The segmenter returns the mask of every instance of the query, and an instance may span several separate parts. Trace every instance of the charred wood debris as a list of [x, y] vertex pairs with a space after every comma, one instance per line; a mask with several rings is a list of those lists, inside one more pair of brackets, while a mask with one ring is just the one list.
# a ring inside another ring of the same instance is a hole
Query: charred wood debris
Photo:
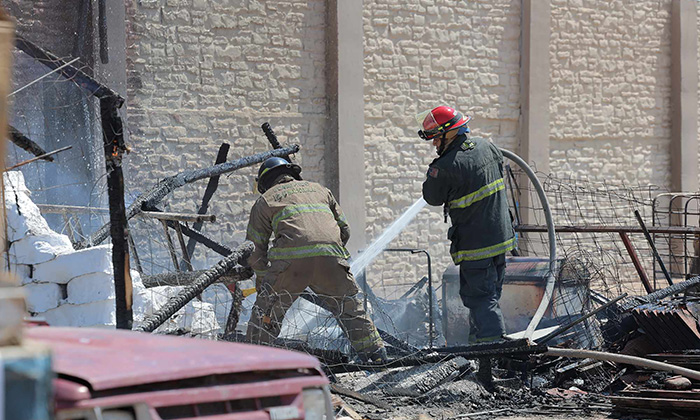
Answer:
[[[669, 287], [654, 291], [642, 270], [638, 269], [640, 278], [648, 294], [643, 296], [622, 295], [610, 300], [590, 290], [598, 307], [538, 336], [464, 346], [417, 348], [386, 331], [379, 329], [391, 359], [384, 364], [358, 364], [347, 354], [336, 350], [318, 349], [301, 340], [277, 339], [275, 345], [312, 354], [319, 359], [332, 382], [333, 403], [339, 417], [355, 419], [414, 418], [470, 418], [484, 418], [517, 414], [559, 414], [578, 417], [599, 412], [689, 418], [700, 412], [700, 276], [674, 284], [664, 268]], [[141, 277], [146, 287], [169, 285], [185, 286], [181, 292], [144, 321], [138, 330], [151, 332], [216, 281], [225, 284], [231, 292], [233, 304], [221, 340], [243, 341], [235, 331], [244, 296], [236, 283], [254, 277], [246, 262], [253, 245], [247, 241], [234, 250], [201, 232], [203, 222], [215, 219], [206, 214], [221, 175], [260, 163], [272, 156], [287, 157], [300, 151], [298, 145], [282, 147], [268, 123], [263, 124], [263, 130], [274, 150], [227, 162], [228, 144], [222, 144], [214, 165], [204, 169], [182, 172], [162, 180], [125, 209], [121, 155], [129, 150], [124, 143], [122, 122], [118, 112], [124, 101], [119, 95], [83, 72], [23, 38], [18, 36], [17, 47], [88, 91], [100, 100], [109, 191], [110, 221], [85, 240], [75, 242], [74, 247], [80, 249], [100, 244], [110, 235], [113, 243], [118, 328], [131, 328], [130, 300], [125, 297], [130, 289], [128, 262], [131, 254], [138, 271], [142, 271], [134, 243], [128, 232], [128, 220], [136, 216], [155, 218], [162, 223], [176, 272]], [[202, 202], [195, 215], [166, 213], [158, 206], [163, 199], [178, 188], [203, 179], [209, 179]], [[603, 342], [596, 344], [596, 350], [570, 348], [570, 330], [594, 318], [602, 330]], [[208, 270], [194, 270], [190, 259], [198, 243], [221, 255], [222, 259]], [[48, 153], [20, 132], [11, 127], [9, 139], [41, 160], [52, 161], [51, 155], [61, 150]], [[662, 263], [641, 217], [637, 214], [642, 229], [662, 267]], [[310, 292], [301, 297], [321, 307], [323, 302]], [[179, 260], [170, 231], [175, 232], [181, 255]]]
[[[700, 330], [697, 325], [700, 312], [700, 277], [694, 277], [642, 296], [621, 295], [610, 300], [592, 291], [598, 306], [532, 340], [524, 338], [465, 346], [418, 348], [381, 329], [391, 360], [383, 364], [357, 364], [351, 356], [336, 350], [318, 349], [303, 341], [277, 338], [275, 345], [312, 354], [320, 360], [333, 384], [331, 389], [338, 414], [355, 419], [392, 418], [411, 407], [420, 407], [426, 418], [480, 418], [514, 414], [540, 414], [585, 415], [597, 412], [628, 413], [663, 416], [672, 413], [683, 416], [700, 409]], [[142, 277], [145, 286], [184, 285], [185, 289], [145, 321], [139, 330], [151, 332], [215, 281], [223, 283], [232, 291], [233, 303], [222, 340], [244, 341], [235, 330], [243, 297], [235, 282], [251, 278], [254, 274], [245, 264], [253, 244], [245, 243], [234, 250], [209, 238], [198, 229], [206, 219], [164, 214], [158, 207], [159, 202], [177, 187], [209, 177], [205, 196], [197, 214], [204, 215], [215, 191], [219, 175], [261, 162], [271, 156], [286, 156], [300, 151], [298, 146], [282, 148], [278, 142], [273, 150], [226, 163], [227, 145], [222, 145], [215, 165], [206, 169], [181, 173], [163, 180], [136, 200], [126, 213], [128, 219], [143, 212], [157, 218], [160, 211], [166, 228], [188, 237], [190, 244], [180, 240], [182, 259], [177, 272]], [[605, 341], [594, 350], [567, 348], [567, 341], [556, 340], [591, 318], [599, 322]], [[193, 271], [189, 259], [196, 242], [222, 255], [223, 259], [209, 270]], [[85, 247], [105, 240], [108, 229], [107, 225], [75, 247]], [[322, 307], [322, 301], [308, 291], [300, 297]], [[184, 221], [195, 221], [198, 225], [188, 228]]]

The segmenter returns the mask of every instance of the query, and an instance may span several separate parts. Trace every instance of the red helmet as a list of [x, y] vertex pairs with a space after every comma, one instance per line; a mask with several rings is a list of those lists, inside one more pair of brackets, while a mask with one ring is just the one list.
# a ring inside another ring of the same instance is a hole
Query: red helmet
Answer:
[[422, 125], [422, 130], [418, 130], [418, 135], [425, 140], [431, 140], [439, 135], [456, 129], [465, 125], [471, 120], [471, 116], [466, 116], [451, 107], [445, 106], [439, 106], [431, 110], [426, 111], [416, 116], [417, 121]]

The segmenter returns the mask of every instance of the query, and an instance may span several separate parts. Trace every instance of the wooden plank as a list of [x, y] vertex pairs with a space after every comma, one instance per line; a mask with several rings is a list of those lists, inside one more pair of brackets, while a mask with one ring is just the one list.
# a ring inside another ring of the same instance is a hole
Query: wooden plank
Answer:
[[[0, 170], [5, 167], [5, 163], [7, 136], [8, 103], [7, 98], [11, 88], [12, 62], [12, 54], [14, 39], [14, 25], [4, 12], [0, 6]], [[6, 221], [5, 205], [0, 210], [0, 253], [7, 252], [5, 219]], [[0, 199], [4, 204], [4, 188], [2, 176], [0, 179]], [[4, 277], [1, 281], [7, 281], [8, 277]], [[9, 260], [9, 255], [4, 256]]]
[[628, 391], [620, 391], [625, 396], [633, 397], [654, 398], [678, 399], [689, 400], [700, 400], [700, 390], [690, 390], [686, 391], [672, 390], [640, 389], [642, 390]]
[[377, 398], [360, 393], [340, 386], [336, 384], [330, 384], [331, 392], [355, 399], [360, 401], [374, 405], [379, 408], [386, 409], [386, 410], [390, 409], [389, 404]]

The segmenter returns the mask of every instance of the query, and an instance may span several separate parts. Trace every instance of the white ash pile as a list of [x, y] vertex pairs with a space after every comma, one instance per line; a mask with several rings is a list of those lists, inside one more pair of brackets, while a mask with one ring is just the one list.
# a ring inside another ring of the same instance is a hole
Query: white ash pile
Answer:
[[[112, 264], [111, 245], [102, 245], [75, 251], [68, 237], [52, 230], [31, 198], [31, 193], [26, 186], [21, 172], [13, 171], [4, 174], [7, 221], [8, 254], [3, 256], [5, 264], [18, 279], [26, 295], [27, 308], [31, 315], [46, 320], [48, 325], [115, 328], [115, 296]], [[216, 284], [207, 289], [202, 295], [202, 301], [192, 301], [160, 327], [156, 332], [187, 334], [209, 337], [215, 337], [222, 332], [231, 304], [230, 292], [222, 285]], [[137, 272], [132, 270], [134, 327], [172, 296], [177, 295], [182, 288], [165, 286], [145, 289]]]

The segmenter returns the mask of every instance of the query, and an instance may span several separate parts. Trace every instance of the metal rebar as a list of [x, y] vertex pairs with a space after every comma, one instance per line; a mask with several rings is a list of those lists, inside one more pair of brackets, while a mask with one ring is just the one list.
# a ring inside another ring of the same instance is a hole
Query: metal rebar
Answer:
[[19, 163], [10, 167], [5, 169], [5, 171], [9, 171], [25, 165], [41, 159], [45, 159], [45, 158], [61, 152], [72, 148], [72, 146], [68, 146], [61, 148], [45, 154], [38, 156]]
[[427, 256], [428, 270], [428, 300], [429, 312], [428, 316], [429, 320], [429, 347], [433, 347], [434, 335], [433, 303], [432, 273], [431, 262], [431, 257], [427, 250], [423, 249], [397, 248], [387, 248], [383, 251], [392, 252], [409, 252], [412, 254], [423, 253]]
[[38, 78], [25, 85], [9, 94], [8, 97], [10, 97], [14, 95], [31, 86], [49, 76], [74, 63], [80, 59], [78, 57], [49, 72]]
[[640, 261], [628, 236], [626, 232], [618, 232], [626, 249], [629, 255], [647, 293], [652, 293], [653, 289], [650, 283], [647, 275]]

